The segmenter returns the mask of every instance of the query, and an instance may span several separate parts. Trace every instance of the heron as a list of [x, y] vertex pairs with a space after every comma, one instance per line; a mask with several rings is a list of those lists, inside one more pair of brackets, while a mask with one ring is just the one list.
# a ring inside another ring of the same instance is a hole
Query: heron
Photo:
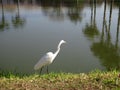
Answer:
[[45, 65], [46, 67], [47, 65], [47, 74], [48, 72], [48, 65], [50, 65], [54, 60], [60, 51], [60, 48], [63, 43], [67, 43], [65, 42], [67, 41], [61, 40], [58, 45], [57, 48], [56, 52], [55, 53], [51, 52], [47, 52], [36, 64], [35, 63], [34, 70], [38, 70], [41, 69], [40, 72], [41, 75], [42, 69]]

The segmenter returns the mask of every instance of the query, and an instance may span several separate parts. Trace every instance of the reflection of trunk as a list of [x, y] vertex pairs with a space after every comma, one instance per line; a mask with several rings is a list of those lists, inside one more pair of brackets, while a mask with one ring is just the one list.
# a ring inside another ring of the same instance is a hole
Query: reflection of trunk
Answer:
[[[105, 16], [105, 19], [104, 19], [104, 26], [105, 26], [105, 29], [107, 33], [107, 29], [109, 28], [107, 27], [107, 21], [106, 21], [106, 4], [107, 4], [107, 0], [104, 0], [104, 3], [105, 5], [104, 5], [104, 14], [105, 14], [104, 16]], [[103, 27], [104, 28], [104, 27]], [[104, 29], [103, 30], [104, 30]]]
[[0, 23], [0, 30], [4, 30], [4, 28], [8, 28], [8, 24], [5, 20], [4, 11], [4, 7], [3, 0], [1, 0], [0, 4], [1, 2], [2, 12], [2, 17]]
[[118, 44], [119, 36], [119, 30], [120, 18], [120, 7], [119, 5], [119, 9], [118, 18], [117, 28], [116, 37], [116, 50], [118, 48]]
[[5, 22], [4, 9], [3, 0], [1, 0], [2, 12], [2, 19], [0, 25], [0, 29], [4, 29], [6, 23]]
[[2, 17], [4, 17], [4, 11], [3, 0], [1, 0], [2, 10]]
[[94, 0], [94, 26], [96, 22], [96, 0]]
[[[93, 0], [89, 3], [91, 3], [91, 25], [94, 25], [95, 27], [96, 19], [96, 0]], [[93, 18], [93, 16], [94, 16], [94, 17]]]
[[104, 35], [104, 26], [106, 22], [106, 0], [105, 0], [104, 5], [104, 11], [103, 20], [102, 33], [102, 39]]
[[[17, 5], [16, 3], [17, 7], [16, 5], [17, 11], [16, 16], [12, 18], [12, 22], [15, 28], [22, 27], [25, 23], [25, 19], [20, 17], [20, 4], [19, 0], [17, 0]], [[27, 0], [25, 0], [25, 1], [26, 1]]]
[[7, 4], [8, 3], [11, 1], [7, 0]]
[[36, 2], [36, 0], [31, 0], [32, 5], [34, 5]]
[[19, 0], [18, 0], [17, 4], [18, 14], [18, 18], [19, 16]]
[[111, 0], [110, 9], [109, 21], [109, 26], [108, 30], [110, 31], [111, 22], [112, 12], [112, 4], [113, 0]]
[[91, 3], [91, 24], [92, 26], [93, 14], [93, 1], [89, 2]]
[[109, 20], [109, 24], [107, 33], [107, 37], [108, 45], [110, 42], [111, 37], [110, 34], [110, 30], [111, 24], [112, 12], [112, 1], [114, 0], [111, 0], [110, 7], [110, 11]]

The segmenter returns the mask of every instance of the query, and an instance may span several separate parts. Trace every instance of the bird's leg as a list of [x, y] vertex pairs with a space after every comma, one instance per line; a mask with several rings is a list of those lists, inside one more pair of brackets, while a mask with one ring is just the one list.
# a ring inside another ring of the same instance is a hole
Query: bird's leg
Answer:
[[49, 73], [48, 70], [48, 65], [47, 68], [47, 75]]
[[40, 75], [42, 72], [43, 66], [40, 70]]

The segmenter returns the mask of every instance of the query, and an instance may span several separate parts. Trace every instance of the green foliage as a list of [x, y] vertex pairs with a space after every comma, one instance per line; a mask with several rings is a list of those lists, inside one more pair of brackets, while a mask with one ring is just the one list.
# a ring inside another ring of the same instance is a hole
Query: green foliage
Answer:
[[26, 74], [20, 73], [19, 74], [16, 70], [12, 71], [4, 70], [0, 69], [0, 77], [11, 78], [20, 77], [21, 78], [29, 75]]
[[[117, 70], [113, 70], [108, 72], [106, 71], [95, 70], [86, 74], [84, 73], [74, 74], [70, 73], [66, 73], [60, 72], [62, 73], [56, 73], [52, 72], [48, 74], [38, 75], [40, 74], [35, 74], [27, 76], [28, 75], [24, 75], [21, 77], [12, 73], [8, 73], [8, 75], [4, 74], [6, 72], [0, 73], [0, 89], [10, 89], [10, 88], [14, 90], [15, 89], [22, 89], [20, 90], [27, 89], [49, 89], [53, 90], [64, 89], [71, 90], [75, 89], [76, 90], [80, 89], [98, 90], [106, 90], [115, 89], [115, 90], [120, 88], [120, 81], [119, 72]], [[3, 76], [4, 75], [6, 76]]]

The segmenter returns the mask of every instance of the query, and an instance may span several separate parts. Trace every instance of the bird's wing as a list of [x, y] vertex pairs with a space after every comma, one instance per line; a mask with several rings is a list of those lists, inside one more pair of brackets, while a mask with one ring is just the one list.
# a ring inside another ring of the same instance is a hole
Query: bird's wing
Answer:
[[50, 53], [46, 53], [38, 62], [34, 67], [35, 70], [37, 70], [46, 65], [50, 64], [52, 62], [50, 62], [52, 58], [52, 53], [48, 52]]

